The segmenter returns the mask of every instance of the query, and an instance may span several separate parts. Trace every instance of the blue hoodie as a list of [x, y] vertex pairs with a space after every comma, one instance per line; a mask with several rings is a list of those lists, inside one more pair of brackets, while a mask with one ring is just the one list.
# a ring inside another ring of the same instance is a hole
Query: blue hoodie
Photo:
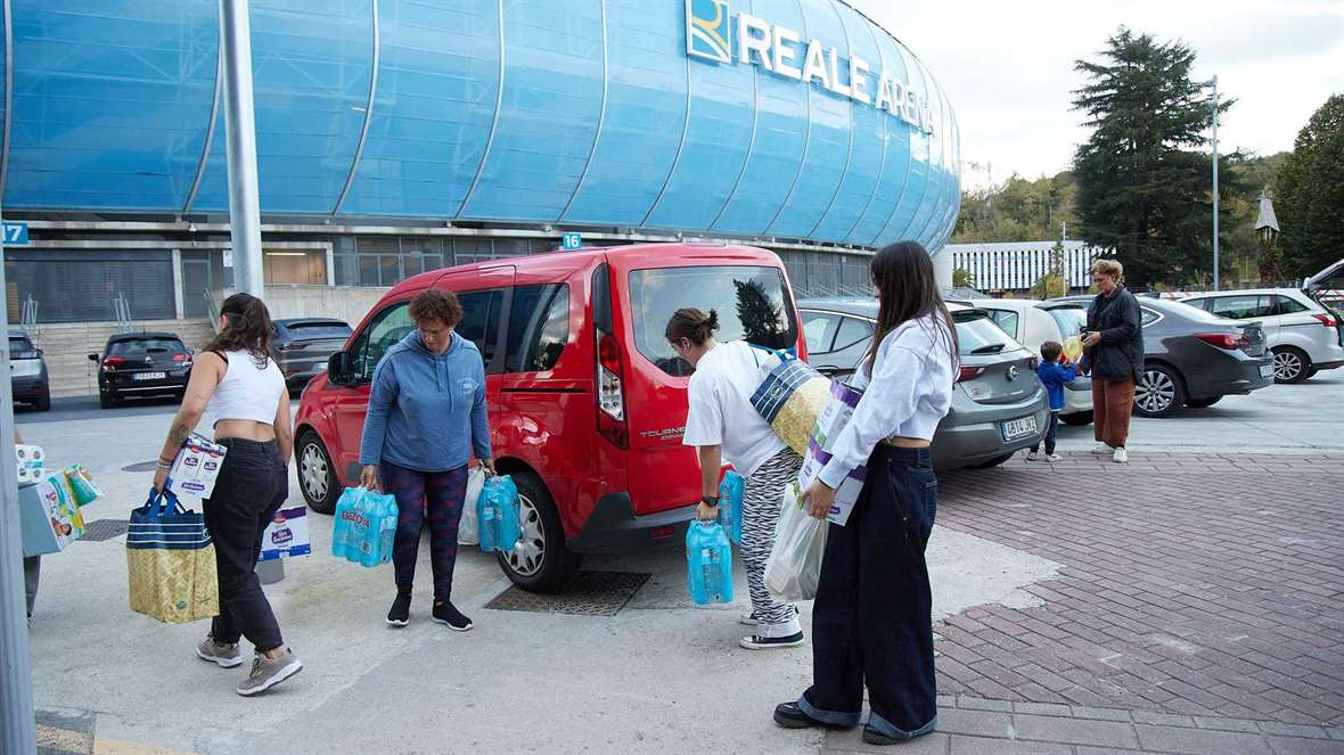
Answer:
[[1064, 388], [1065, 384], [1074, 380], [1077, 374], [1077, 366], [1072, 364], [1067, 366], [1042, 360], [1037, 369], [1038, 377], [1048, 391], [1050, 411], [1059, 411], [1065, 407]]
[[385, 461], [420, 472], [442, 472], [466, 465], [473, 450], [478, 459], [492, 458], [485, 397], [485, 376], [482, 358], [475, 344], [454, 333], [448, 351], [436, 356], [423, 345], [418, 330], [414, 330], [389, 349], [376, 368], [360, 448], [360, 464], [369, 465]]

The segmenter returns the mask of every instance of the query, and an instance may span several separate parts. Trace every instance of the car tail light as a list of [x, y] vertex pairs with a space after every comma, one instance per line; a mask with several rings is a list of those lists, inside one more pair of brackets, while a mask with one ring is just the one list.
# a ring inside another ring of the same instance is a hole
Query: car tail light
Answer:
[[961, 366], [958, 377], [956, 382], [964, 382], [976, 378], [985, 372], [985, 367], [975, 367]]
[[1326, 327], [1329, 328], [1334, 328], [1338, 325], [1336, 320], [1332, 315], [1321, 313], [1314, 313], [1312, 316]]
[[1208, 333], [1204, 334], [1197, 334], [1195, 337], [1204, 342], [1219, 348], [1227, 350], [1233, 350], [1244, 349], [1250, 346], [1250, 341], [1245, 334], [1214, 333]]
[[175, 353], [171, 359], [176, 363], [182, 363], [190, 361], [190, 355], [183, 353]]
[[104, 359], [102, 363], [102, 370], [109, 372], [115, 371], [118, 367], [123, 366], [126, 362], [125, 358], [117, 356], [109, 356]]
[[597, 373], [598, 429], [600, 433], [618, 447], [627, 449], [629, 441], [628, 426], [626, 421], [623, 390], [623, 366], [619, 346], [613, 336], [599, 332]]

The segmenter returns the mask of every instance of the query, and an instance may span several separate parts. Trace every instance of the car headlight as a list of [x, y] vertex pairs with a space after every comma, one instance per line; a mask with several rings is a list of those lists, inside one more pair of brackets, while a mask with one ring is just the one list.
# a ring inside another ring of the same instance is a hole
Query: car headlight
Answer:
[[19, 360], [11, 362], [12, 370], [13, 377], [31, 377], [40, 375], [42, 366], [40, 360]]

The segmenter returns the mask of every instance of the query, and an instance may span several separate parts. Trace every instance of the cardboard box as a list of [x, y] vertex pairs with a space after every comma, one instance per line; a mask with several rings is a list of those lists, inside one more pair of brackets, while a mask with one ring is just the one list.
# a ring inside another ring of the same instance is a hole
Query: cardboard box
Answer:
[[45, 455], [42, 448], [29, 445], [15, 445], [18, 480], [19, 484], [35, 483], [44, 478]]
[[19, 503], [24, 556], [33, 556], [59, 552], [81, 537], [85, 529], [85, 523], [74, 496], [63, 474], [57, 474], [48, 477], [34, 484], [21, 486], [19, 490]]
[[200, 500], [209, 498], [228, 448], [199, 435], [192, 435], [186, 441], [176, 457], [168, 475], [166, 487], [182, 499]]

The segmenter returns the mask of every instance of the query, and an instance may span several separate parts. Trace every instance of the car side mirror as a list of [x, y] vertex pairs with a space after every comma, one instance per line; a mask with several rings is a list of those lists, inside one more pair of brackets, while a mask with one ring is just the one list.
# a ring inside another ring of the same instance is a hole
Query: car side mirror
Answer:
[[99, 354], [95, 353], [88, 354], [88, 359], [93, 362], [97, 362], [99, 359]]
[[335, 352], [329, 359], [327, 369], [329, 383], [336, 385], [343, 386], [352, 384], [354, 380], [354, 372], [353, 361], [350, 353], [345, 351]]

